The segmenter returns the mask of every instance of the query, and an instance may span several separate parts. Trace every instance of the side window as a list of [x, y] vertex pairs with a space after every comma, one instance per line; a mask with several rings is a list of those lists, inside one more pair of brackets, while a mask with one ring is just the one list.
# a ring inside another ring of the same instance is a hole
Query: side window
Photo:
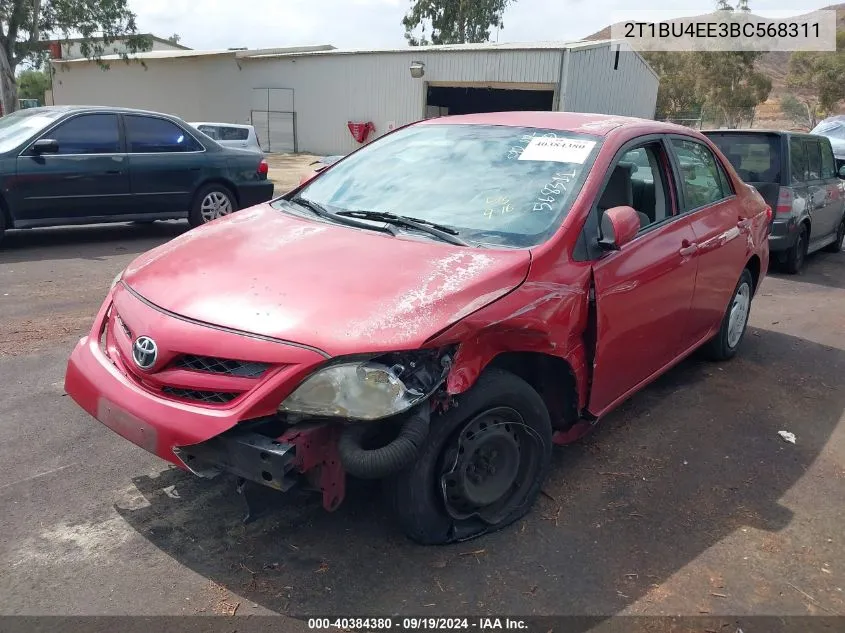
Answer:
[[58, 154], [111, 154], [120, 152], [120, 137], [117, 114], [89, 114], [74, 117], [43, 136], [57, 141], [59, 146]]
[[177, 152], [198, 151], [202, 149], [194, 139], [181, 128], [172, 122], [159, 118], [134, 115], [125, 115], [126, 132], [129, 151], [133, 153], [170, 153]]
[[819, 142], [810, 140], [812, 141], [805, 141], [804, 145], [807, 158], [807, 164], [808, 180], [817, 180], [821, 179], [821, 158]]
[[220, 140], [219, 128], [212, 126], [204, 125], [196, 128], [211, 138], [215, 140]]
[[721, 164], [717, 162], [717, 166], [719, 174], [719, 178], [723, 193], [726, 197], [735, 193], [732, 185], [730, 181]]
[[790, 157], [791, 179], [792, 184], [798, 184], [807, 180], [806, 155], [802, 141], [798, 138], [790, 138]]
[[673, 214], [673, 206], [665, 170], [662, 166], [665, 162], [661, 143], [657, 142], [626, 151], [614, 168], [597, 206], [600, 213], [617, 206], [632, 206], [640, 216], [640, 230], [662, 221]]
[[732, 195], [732, 190], [724, 190], [725, 178], [715, 158], [709, 148], [699, 142], [675, 138], [672, 142], [680, 169], [680, 177], [684, 194], [686, 211], [691, 211], [707, 205], [712, 204]]
[[822, 164], [822, 179], [831, 179], [836, 177], [835, 163], [831, 147], [829, 142], [820, 141]]
[[248, 139], [248, 130], [244, 128], [226, 127], [221, 128], [221, 140], [228, 141], [243, 141]]

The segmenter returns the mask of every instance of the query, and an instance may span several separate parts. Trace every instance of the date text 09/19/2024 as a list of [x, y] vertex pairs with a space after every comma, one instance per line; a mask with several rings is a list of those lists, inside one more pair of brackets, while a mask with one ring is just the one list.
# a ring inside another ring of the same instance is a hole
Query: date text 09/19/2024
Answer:
[[359, 617], [345, 618], [341, 617], [325, 618], [309, 618], [307, 623], [309, 630], [328, 630], [357, 632], [406, 631], [450, 631], [455, 630], [490, 631], [511, 630], [528, 632], [528, 624], [521, 618], [495, 617], [483, 616], [485, 617], [458, 617], [454, 618], [446, 617]]

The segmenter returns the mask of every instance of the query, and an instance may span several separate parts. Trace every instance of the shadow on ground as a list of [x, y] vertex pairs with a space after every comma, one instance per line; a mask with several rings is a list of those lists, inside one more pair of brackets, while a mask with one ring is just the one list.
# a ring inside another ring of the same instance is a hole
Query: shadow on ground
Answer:
[[124, 253], [142, 253], [187, 231], [189, 227], [185, 221], [167, 221], [148, 224], [109, 224], [32, 229], [8, 231], [0, 244], [0, 263], [12, 263], [45, 260], [78, 259], [99, 259], [106, 256]]
[[808, 256], [804, 268], [800, 273], [793, 275], [783, 273], [773, 258], [768, 274], [769, 276], [786, 281], [798, 281], [832, 288], [845, 289], [845, 251], [837, 253], [830, 253], [821, 251]]
[[[144, 537], [185, 566], [224, 587], [274, 611], [297, 616], [311, 615], [484, 613], [609, 615], [618, 613], [734, 531], [746, 525], [775, 533], [789, 524], [793, 513], [778, 502], [818, 457], [845, 409], [845, 391], [824, 383], [845, 371], [845, 352], [767, 330], [749, 329], [741, 355], [726, 365], [689, 359], [606, 418], [586, 441], [556, 451], [555, 463], [543, 497], [526, 519], [501, 532], [453, 547], [427, 548], [409, 543], [397, 530], [372, 486], [355, 489], [335, 514], [324, 513], [315, 499], [290, 496], [272, 517], [247, 526], [240, 525], [243, 507], [230, 481], [203, 482], [173, 469], [134, 481], [150, 504], [139, 509], [117, 511]], [[801, 438], [797, 445], [786, 444], [776, 434], [790, 428]]]

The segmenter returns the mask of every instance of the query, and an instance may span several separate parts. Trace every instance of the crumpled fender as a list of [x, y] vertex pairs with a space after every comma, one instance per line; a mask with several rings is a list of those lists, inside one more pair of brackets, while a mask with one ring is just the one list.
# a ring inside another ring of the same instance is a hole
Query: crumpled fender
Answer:
[[583, 337], [588, 318], [588, 296], [590, 281], [590, 266], [571, 262], [567, 266], [558, 268], [559, 279], [553, 281], [528, 279], [511, 293], [469, 315], [440, 333], [429, 341], [434, 346], [457, 343], [459, 347], [446, 382], [446, 389], [449, 394], [459, 394], [470, 388], [487, 365], [498, 355], [505, 352], [536, 352], [559, 357], [567, 361], [575, 377], [579, 395], [579, 410], [586, 405], [587, 391], [587, 355]]

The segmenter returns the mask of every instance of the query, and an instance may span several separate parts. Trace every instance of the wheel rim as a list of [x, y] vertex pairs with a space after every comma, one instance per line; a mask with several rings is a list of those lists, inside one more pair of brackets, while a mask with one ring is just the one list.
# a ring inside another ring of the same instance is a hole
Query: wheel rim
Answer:
[[738, 289], [731, 306], [728, 327], [728, 343], [729, 347], [734, 348], [739, 342], [745, 329], [749, 313], [751, 294], [750, 287], [747, 282], [743, 282]]
[[202, 200], [200, 208], [202, 218], [204, 222], [208, 222], [217, 218], [230, 214], [232, 211], [232, 205], [228, 196], [220, 191], [211, 191]]
[[497, 407], [481, 413], [466, 423], [445, 450], [440, 484], [447, 513], [453, 518], [458, 520], [478, 517], [490, 525], [500, 522], [523, 503], [540, 467], [541, 439], [534, 429], [526, 425], [522, 417], [516, 410], [506, 407]]

